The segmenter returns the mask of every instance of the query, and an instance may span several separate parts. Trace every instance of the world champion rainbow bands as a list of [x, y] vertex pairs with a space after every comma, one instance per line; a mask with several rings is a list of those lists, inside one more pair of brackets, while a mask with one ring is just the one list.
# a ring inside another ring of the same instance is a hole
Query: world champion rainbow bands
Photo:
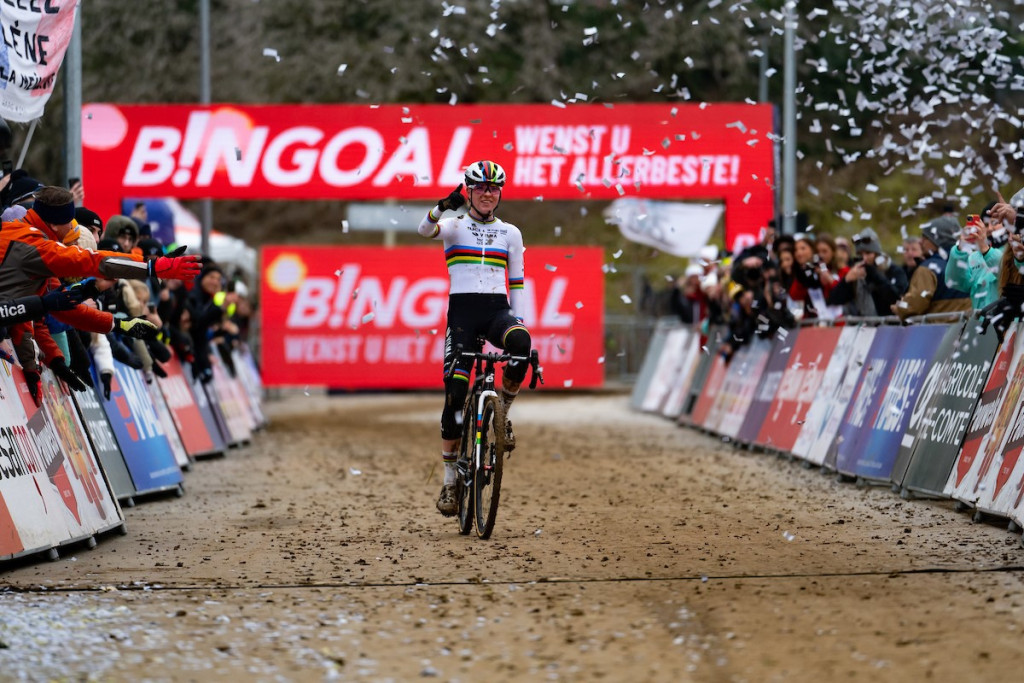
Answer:
[[496, 268], [507, 269], [508, 257], [507, 250], [485, 247], [454, 245], [445, 251], [446, 263], [449, 268], [455, 265], [488, 265]]

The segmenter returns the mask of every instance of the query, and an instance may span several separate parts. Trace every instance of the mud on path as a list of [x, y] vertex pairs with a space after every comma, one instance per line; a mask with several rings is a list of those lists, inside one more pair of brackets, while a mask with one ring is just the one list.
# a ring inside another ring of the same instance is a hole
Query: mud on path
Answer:
[[196, 465], [186, 478], [186, 497], [150, 501], [125, 510], [129, 535], [103, 538], [96, 549], [66, 549], [61, 560], [5, 568], [0, 603], [0, 674], [4, 679], [189, 680], [579, 680], [637, 681], [1012, 680], [1024, 664], [1024, 554], [1017, 536], [990, 525], [974, 525], [948, 503], [901, 500], [886, 489], [857, 489], [773, 456], [746, 452], [655, 417], [630, 413], [625, 395], [524, 395], [512, 409], [520, 446], [506, 466], [497, 528], [489, 542], [458, 535], [455, 523], [433, 510], [440, 482], [438, 447], [439, 394], [311, 397], [299, 393], [266, 405], [273, 424], [247, 447]]

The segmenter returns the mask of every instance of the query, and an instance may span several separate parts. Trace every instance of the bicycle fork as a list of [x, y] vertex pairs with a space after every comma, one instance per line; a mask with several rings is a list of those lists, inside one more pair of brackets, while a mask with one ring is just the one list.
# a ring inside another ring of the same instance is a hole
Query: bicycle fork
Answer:
[[492, 389], [488, 389], [481, 392], [478, 398], [475, 431], [474, 458], [474, 465], [479, 472], [481, 465], [488, 474], [492, 470], [492, 466], [489, 459], [485, 458], [482, 441], [484, 407], [487, 398], [492, 396], [499, 400], [497, 392]]

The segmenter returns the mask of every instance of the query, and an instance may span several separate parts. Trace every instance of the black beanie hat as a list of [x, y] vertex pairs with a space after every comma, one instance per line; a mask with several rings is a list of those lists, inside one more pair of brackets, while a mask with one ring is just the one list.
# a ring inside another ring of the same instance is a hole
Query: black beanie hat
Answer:
[[99, 215], [87, 208], [83, 207], [78, 207], [75, 211], [75, 219], [79, 224], [88, 228], [93, 228], [103, 231], [103, 222]]
[[124, 253], [124, 250], [116, 240], [106, 238], [98, 241], [97, 246], [97, 250], [104, 251], [108, 251]]
[[22, 169], [17, 169], [12, 173], [10, 181], [5, 191], [5, 205], [11, 205], [16, 204], [28, 198], [44, 186], [41, 182], [31, 177]]
[[147, 237], [140, 239], [136, 246], [141, 250], [144, 257], [157, 256], [164, 256], [164, 248], [162, 243], [157, 239], [150, 237]]

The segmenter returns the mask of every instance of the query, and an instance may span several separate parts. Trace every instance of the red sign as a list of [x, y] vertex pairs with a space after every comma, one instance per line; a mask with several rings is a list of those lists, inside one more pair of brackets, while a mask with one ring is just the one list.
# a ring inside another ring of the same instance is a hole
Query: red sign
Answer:
[[206, 427], [189, 383], [185, 376], [177, 356], [172, 354], [170, 360], [162, 364], [168, 377], [156, 378], [183, 446], [189, 456], [203, 455], [215, 450], [213, 442]]
[[786, 368], [757, 438], [756, 442], [787, 452], [791, 451], [799, 435], [812, 402], [815, 398], [832, 354], [837, 345], [842, 329], [837, 327], [827, 328], [804, 328], [799, 331], [790, 354]]
[[447, 105], [134, 105], [90, 104], [82, 108], [83, 163], [90, 207], [105, 217], [118, 212], [122, 196], [173, 196], [185, 199], [332, 199], [354, 201], [384, 199], [437, 200], [461, 182], [465, 166], [484, 157], [500, 163], [510, 175], [505, 200], [647, 198], [725, 200], [726, 244], [731, 249], [752, 242], [773, 215], [773, 110], [769, 104], [638, 104], [553, 106], [517, 104]]
[[[441, 388], [449, 281], [441, 244], [432, 247], [372, 248], [267, 246], [262, 249], [261, 293], [263, 381], [268, 386], [326, 386], [338, 388]], [[524, 321], [531, 333], [533, 346], [539, 352], [547, 387], [595, 387], [604, 384], [603, 346], [604, 288], [601, 248], [588, 247], [532, 247], [527, 250]]]

